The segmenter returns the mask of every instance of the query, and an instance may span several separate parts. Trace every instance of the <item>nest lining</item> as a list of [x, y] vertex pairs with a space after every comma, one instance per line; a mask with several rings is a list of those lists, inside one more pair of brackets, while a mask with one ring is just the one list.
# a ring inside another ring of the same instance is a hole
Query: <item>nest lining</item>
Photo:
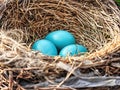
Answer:
[[90, 52], [93, 52], [103, 47], [104, 45], [112, 40], [118, 31], [115, 28], [118, 26], [114, 27], [113, 22], [115, 22], [113, 18], [108, 15], [103, 9], [98, 7], [100, 7], [98, 3], [94, 3], [99, 6], [96, 7], [92, 5], [91, 5], [90, 9], [85, 2], [83, 3], [79, 3], [75, 1], [57, 1], [55, 0], [51, 1], [47, 0], [35, 1], [27, 1], [25, 0], [20, 2], [14, 1], [8, 4], [3, 16], [3, 18], [1, 19], [3, 27], [4, 27], [7, 29], [13, 28], [11, 29], [18, 28], [23, 29], [23, 32], [27, 34], [23, 35], [28, 38], [24, 38], [24, 42], [29, 44], [33, 42], [37, 39], [41, 39], [45, 37], [48, 33], [52, 32], [52, 31], [61, 29], [66, 30], [70, 32], [75, 36], [77, 43], [81, 44], [87, 47]]
[[[31, 51], [30, 47], [31, 43], [33, 43], [34, 40], [42, 38], [50, 32], [60, 29], [68, 30], [70, 32], [75, 36], [77, 43], [82, 44], [88, 47], [90, 53], [87, 54], [83, 56], [74, 57], [70, 58], [74, 61], [88, 60], [92, 60], [97, 58], [103, 57], [109, 53], [111, 53], [115, 51], [115, 50], [119, 48], [119, 25], [119, 17], [117, 12], [117, 9], [109, 9], [114, 7], [108, 6], [109, 10], [105, 8], [103, 3], [97, 2], [92, 3], [87, 1], [79, 2], [72, 0], [74, 1], [68, 1], [70, 0], [64, 1], [57, 1], [55, 0], [51, 1], [47, 0], [35, 1], [27, 1], [25, 0], [20, 2], [16, 1], [9, 2], [6, 6], [6, 8], [3, 14], [3, 16], [1, 20], [2, 26], [5, 32], [1, 32], [1, 39], [4, 41], [0, 41], [8, 45], [10, 45], [10, 47], [9, 48], [1, 44], [2, 49], [4, 50], [5, 48], [5, 51], [9, 49], [19, 54], [23, 53], [24, 49], [27, 52]], [[29, 61], [24, 61], [22, 62], [26, 62], [25, 64], [19, 63], [14, 66], [16, 67], [27, 67], [26, 63], [29, 62], [30, 63], [32, 59]], [[14, 40], [8, 39], [8, 40], [3, 38], [5, 33], [5, 37], [10, 37]], [[23, 44], [26, 47], [22, 47]], [[22, 43], [22, 45], [20, 44], [18, 43]], [[19, 49], [21, 50], [19, 53]], [[16, 44], [12, 43], [15, 42]]]

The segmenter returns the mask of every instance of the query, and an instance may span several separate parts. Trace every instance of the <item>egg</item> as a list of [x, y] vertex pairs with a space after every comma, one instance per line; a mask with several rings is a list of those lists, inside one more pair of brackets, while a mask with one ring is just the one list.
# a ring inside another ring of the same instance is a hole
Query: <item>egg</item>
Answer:
[[89, 51], [87, 49], [85, 46], [77, 44], [72, 44], [70, 45], [69, 45], [65, 47], [60, 51], [59, 55], [63, 57], [68, 56], [66, 55], [72, 56], [80, 54], [83, 54]]
[[49, 40], [41, 39], [42, 40], [38, 40], [33, 43], [32, 48], [34, 50], [39, 51], [45, 55], [52, 56], [56, 56], [58, 53], [57, 49], [54, 44], [50, 41]]
[[53, 43], [54, 43], [58, 50], [60, 50], [64, 47], [71, 44], [75, 44], [76, 43], [75, 39], [73, 35], [67, 31], [63, 30], [56, 30], [58, 31], [54, 31], [48, 34], [45, 38], [46, 39], [52, 42]]

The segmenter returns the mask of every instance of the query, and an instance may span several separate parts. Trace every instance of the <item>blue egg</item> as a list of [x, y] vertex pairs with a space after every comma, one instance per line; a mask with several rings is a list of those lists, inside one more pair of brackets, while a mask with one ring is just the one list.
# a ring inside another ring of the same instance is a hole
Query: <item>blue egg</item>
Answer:
[[33, 43], [32, 48], [34, 50], [39, 51], [44, 54], [50, 56], [56, 56], [58, 54], [57, 49], [54, 44], [50, 41], [49, 40], [41, 39], [42, 40], [37, 40], [37, 41]]
[[88, 52], [87, 48], [82, 45], [76, 44], [73, 44], [69, 45], [65, 47], [60, 51], [59, 55], [63, 57], [68, 56], [66, 55], [72, 56], [80, 54], [84, 54], [84, 53]]
[[76, 41], [75, 40], [74, 36], [70, 33], [68, 31], [62, 30], [56, 30], [58, 31], [54, 31], [48, 34], [45, 38], [46, 39], [52, 42], [53, 43], [54, 43], [58, 50], [60, 50], [64, 47], [71, 44], [75, 44]]

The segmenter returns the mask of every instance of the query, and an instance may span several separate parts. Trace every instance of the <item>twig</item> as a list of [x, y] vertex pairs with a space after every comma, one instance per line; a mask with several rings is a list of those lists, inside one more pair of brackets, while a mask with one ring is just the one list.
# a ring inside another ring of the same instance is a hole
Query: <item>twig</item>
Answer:
[[61, 82], [60, 81], [59, 85], [57, 85], [57, 88], [59, 88], [70, 76], [76, 69], [82, 65], [82, 63], [80, 63], [77, 67], [73, 68], [70, 73], [69, 72], [65, 79]]
[[4, 71], [17, 71], [26, 70], [24, 71], [31, 70], [36, 70], [41, 68], [39, 67], [30, 67], [28, 68], [14, 68], [4, 69]]
[[9, 71], [9, 90], [13, 90], [13, 75], [12, 71]]

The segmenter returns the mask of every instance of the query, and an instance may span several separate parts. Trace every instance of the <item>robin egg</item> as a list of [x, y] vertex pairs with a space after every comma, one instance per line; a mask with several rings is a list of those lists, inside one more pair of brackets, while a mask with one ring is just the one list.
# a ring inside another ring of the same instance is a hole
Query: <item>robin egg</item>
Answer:
[[66, 55], [72, 56], [80, 54], [82, 54], [82, 55], [88, 51], [87, 48], [82, 45], [76, 44], [73, 44], [69, 45], [65, 47], [60, 51], [59, 55], [63, 57], [68, 56]]
[[54, 44], [50, 41], [49, 40], [41, 39], [42, 40], [38, 40], [33, 43], [32, 48], [34, 50], [39, 51], [45, 55], [52, 56], [56, 56], [58, 54], [57, 49]]
[[74, 36], [70, 33], [68, 31], [62, 30], [56, 30], [58, 31], [54, 31], [48, 34], [45, 38], [46, 39], [52, 42], [53, 43], [54, 43], [58, 50], [60, 50], [64, 47], [71, 44], [75, 44], [76, 41], [75, 40]]

